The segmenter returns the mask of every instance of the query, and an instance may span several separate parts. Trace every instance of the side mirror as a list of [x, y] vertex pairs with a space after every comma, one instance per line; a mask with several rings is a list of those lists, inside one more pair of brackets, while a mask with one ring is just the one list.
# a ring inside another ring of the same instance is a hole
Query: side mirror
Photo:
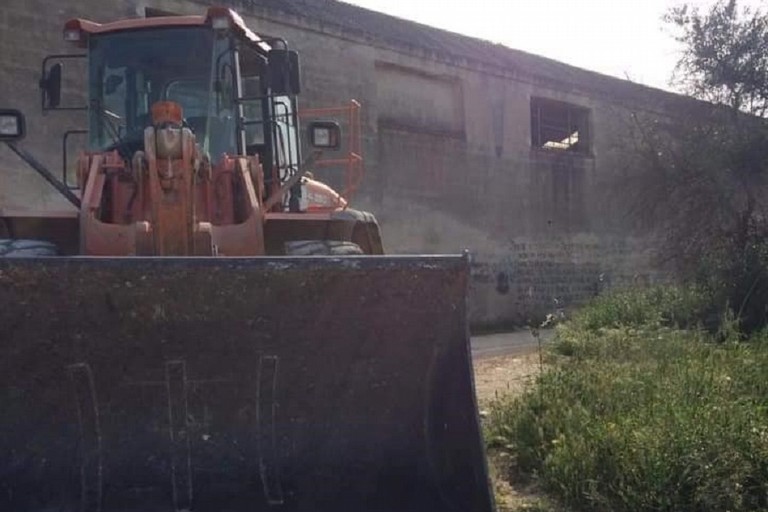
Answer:
[[308, 133], [310, 145], [315, 148], [330, 149], [339, 149], [341, 141], [341, 131], [338, 123], [331, 121], [314, 121], [309, 124], [308, 129]]
[[62, 63], [54, 63], [39, 81], [39, 86], [42, 91], [42, 100], [43, 110], [54, 109], [59, 106], [61, 97], [61, 83]]
[[294, 95], [300, 93], [300, 78], [299, 57], [297, 52], [288, 50], [278, 49], [273, 49], [268, 52], [267, 74], [269, 87], [274, 95]]
[[11, 109], [0, 109], [0, 141], [9, 142], [19, 140], [23, 138], [25, 134], [25, 119], [23, 115], [20, 111]]

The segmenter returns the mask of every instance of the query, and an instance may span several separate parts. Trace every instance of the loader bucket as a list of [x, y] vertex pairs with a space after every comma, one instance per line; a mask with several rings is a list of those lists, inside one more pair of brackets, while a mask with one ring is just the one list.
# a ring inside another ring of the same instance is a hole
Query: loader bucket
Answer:
[[142, 512], [191, 510], [200, 512], [309, 511], [488, 511], [493, 509], [473, 392], [465, 302], [468, 274], [466, 257], [274, 258], [227, 259], [199, 258], [43, 258], [0, 261], [0, 510], [12, 512]]

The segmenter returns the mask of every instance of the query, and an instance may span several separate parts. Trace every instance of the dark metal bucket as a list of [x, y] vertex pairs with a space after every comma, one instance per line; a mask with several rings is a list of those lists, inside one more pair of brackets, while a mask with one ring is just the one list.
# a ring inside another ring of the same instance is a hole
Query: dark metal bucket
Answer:
[[0, 259], [0, 510], [12, 512], [135, 512], [172, 511], [250, 512], [262, 510], [306, 511], [488, 511], [493, 509], [473, 389], [465, 303], [468, 274], [466, 257], [275, 258], [76, 258]]

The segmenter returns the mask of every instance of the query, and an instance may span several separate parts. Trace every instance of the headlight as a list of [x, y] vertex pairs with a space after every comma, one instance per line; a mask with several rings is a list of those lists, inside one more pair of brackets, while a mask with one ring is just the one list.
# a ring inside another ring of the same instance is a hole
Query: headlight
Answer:
[[336, 122], [328, 121], [315, 121], [310, 124], [308, 129], [309, 133], [310, 145], [315, 148], [336, 149], [340, 148], [341, 138], [340, 127]]
[[0, 110], [0, 140], [7, 141], [19, 140], [25, 136], [25, 124], [23, 114], [17, 110], [9, 110]]

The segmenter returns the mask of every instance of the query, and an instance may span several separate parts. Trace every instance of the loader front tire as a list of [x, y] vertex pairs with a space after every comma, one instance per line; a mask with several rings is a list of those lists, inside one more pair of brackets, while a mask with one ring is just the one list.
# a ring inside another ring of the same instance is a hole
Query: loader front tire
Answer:
[[332, 240], [303, 240], [301, 241], [291, 241], [285, 243], [285, 253], [289, 256], [336, 256], [359, 255], [364, 254], [360, 246], [352, 242]]
[[26, 257], [49, 256], [54, 256], [58, 254], [56, 246], [52, 243], [40, 240], [18, 239], [0, 239], [0, 258]]

